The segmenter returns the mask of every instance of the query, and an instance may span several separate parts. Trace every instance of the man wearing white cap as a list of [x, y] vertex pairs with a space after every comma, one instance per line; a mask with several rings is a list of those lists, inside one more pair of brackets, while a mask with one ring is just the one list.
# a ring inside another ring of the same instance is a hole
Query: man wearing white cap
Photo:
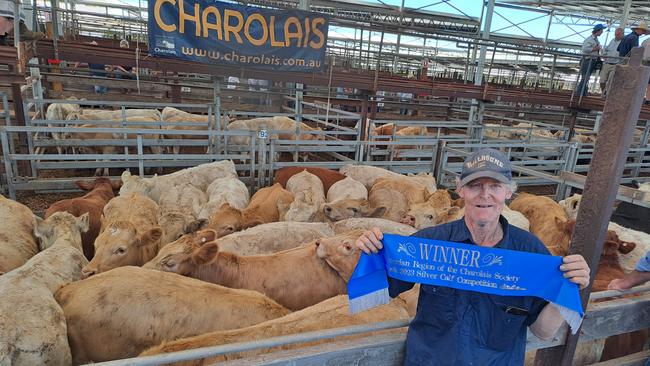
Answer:
[[[526, 332], [528, 328], [537, 336], [544, 339], [552, 337], [563, 323], [563, 319], [556, 307], [539, 298], [528, 296], [500, 296], [448, 287], [421, 284], [416, 315], [409, 327], [406, 343], [406, 353], [404, 365], [415, 366], [523, 365], [526, 341]], [[548, 250], [540, 240], [532, 234], [509, 224], [501, 214], [506, 200], [512, 196], [516, 186], [512, 179], [511, 165], [508, 158], [497, 150], [486, 148], [473, 153], [463, 164], [460, 177], [457, 181], [457, 192], [465, 200], [465, 216], [459, 220], [421, 230], [415, 233], [414, 237], [541, 254], [549, 254]], [[589, 268], [582, 255], [570, 255], [563, 258], [563, 263], [559, 268], [566, 278], [584, 288], [589, 284]], [[376, 227], [361, 235], [354, 244], [365, 253], [376, 253], [383, 247], [381, 231]], [[389, 294], [393, 297], [412, 288], [414, 284], [388, 277]]]

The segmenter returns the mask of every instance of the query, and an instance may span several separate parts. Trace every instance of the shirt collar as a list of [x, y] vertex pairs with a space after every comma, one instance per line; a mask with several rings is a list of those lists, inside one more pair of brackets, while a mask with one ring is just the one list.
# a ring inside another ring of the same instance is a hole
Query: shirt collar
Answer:
[[[454, 222], [449, 240], [453, 242], [473, 243], [472, 237], [463, 217], [460, 219]], [[502, 228], [503, 232], [503, 237], [494, 247], [502, 247], [503, 243], [508, 243], [510, 234], [509, 231], [509, 226], [508, 222], [503, 215], [500, 215], [499, 222]]]

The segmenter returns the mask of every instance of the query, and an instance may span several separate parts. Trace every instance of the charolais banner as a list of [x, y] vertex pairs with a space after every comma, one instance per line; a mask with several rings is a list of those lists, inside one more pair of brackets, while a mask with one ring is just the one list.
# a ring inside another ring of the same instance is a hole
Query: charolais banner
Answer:
[[559, 268], [562, 263], [562, 257], [457, 243], [388, 234], [384, 234], [382, 241], [384, 245], [378, 254], [368, 255], [363, 252], [348, 284], [348, 292], [351, 313], [357, 312], [389, 302], [387, 276], [404, 281], [507, 296], [534, 296], [542, 298], [554, 304], [571, 327], [572, 331], [576, 332], [582, 320], [583, 313], [578, 286], [565, 278]]
[[208, 0], [149, 0], [148, 14], [149, 34], [149, 55], [170, 57], [210, 64], [227, 64], [243, 67], [268, 67], [276, 70], [299, 71], [313, 71], [322, 69], [328, 32], [329, 18], [321, 14], [296, 10], [273, 10]]

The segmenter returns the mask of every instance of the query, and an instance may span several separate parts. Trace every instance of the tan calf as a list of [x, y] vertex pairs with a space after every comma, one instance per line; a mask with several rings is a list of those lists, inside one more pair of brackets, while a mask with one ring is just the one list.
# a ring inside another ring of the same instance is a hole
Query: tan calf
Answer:
[[414, 203], [408, 206], [408, 210], [402, 217], [401, 222], [404, 224], [410, 225], [419, 230], [439, 224], [438, 217], [448, 210], [452, 205], [452, 201], [450, 193], [446, 190], [438, 190], [428, 197], [427, 201], [422, 203]]
[[15, 201], [6, 198], [0, 194], [0, 220], [2, 220], [2, 225], [0, 225], [0, 275], [22, 265], [32, 257], [37, 254], [39, 250], [39, 246], [36, 239], [33, 234], [34, 228], [33, 219], [34, 215], [29, 208]]
[[125, 195], [132, 192], [137, 192], [147, 196], [158, 203], [162, 194], [172, 187], [178, 185], [189, 184], [197, 188], [202, 191], [206, 191], [209, 186], [215, 179], [237, 175], [234, 163], [230, 160], [222, 160], [209, 163], [203, 164], [177, 171], [173, 173], [160, 176], [155, 176], [151, 178], [144, 178], [137, 176], [132, 176], [129, 171], [124, 171], [121, 176], [123, 184], [120, 190], [120, 195]]
[[147, 268], [176, 273], [232, 288], [242, 288], [261, 292], [291, 310], [299, 310], [334, 296], [346, 293], [345, 280], [325, 262], [316, 256], [316, 246], [318, 241], [296, 248], [273, 254], [253, 256], [243, 256], [221, 251], [218, 243], [213, 240], [217, 238], [213, 230], [199, 232], [189, 237], [182, 237], [184, 249], [173, 254], [162, 253], [144, 266]]
[[133, 267], [122, 267], [67, 285], [56, 292], [55, 297], [63, 309], [68, 327], [68, 336], [74, 364], [105, 361], [135, 356], [147, 348], [174, 339], [196, 335], [212, 331], [241, 328], [285, 315], [289, 311], [263, 295], [252, 291], [230, 289], [174, 274]]
[[294, 195], [294, 199], [292, 203], [284, 209], [279, 207], [280, 212], [286, 210], [285, 215], [280, 215], [280, 219], [286, 221], [298, 221], [302, 222], [323, 221], [323, 214], [321, 210], [322, 206], [325, 202], [325, 196], [323, 184], [317, 176], [305, 170], [292, 176], [287, 182], [286, 189]]
[[0, 364], [7, 365], [29, 366], [34, 365], [70, 365], [72, 360], [68, 343], [66, 324], [62, 309], [56, 301], [53, 294], [59, 288], [69, 282], [81, 279], [81, 268], [87, 262], [81, 250], [81, 232], [88, 230], [88, 214], [77, 218], [66, 212], [57, 212], [44, 221], [35, 217], [35, 234], [50, 244], [48, 248], [32, 257], [22, 266], [0, 277], [0, 353]]
[[240, 255], [250, 255], [269, 254], [293, 248], [321, 237], [334, 235], [334, 232], [327, 223], [313, 223], [291, 222], [283, 221], [285, 222], [276, 222], [259, 225], [254, 227], [219, 238], [217, 242], [222, 250], [239, 254]]
[[369, 193], [369, 201], [371, 207], [384, 207], [387, 209], [381, 217], [398, 222], [399, 222], [410, 206], [417, 203], [423, 203], [427, 201], [429, 197], [427, 189], [423, 186], [400, 177], [401, 178], [381, 178], [376, 181]]
[[228, 203], [231, 207], [242, 210], [249, 204], [250, 196], [248, 189], [244, 183], [239, 180], [236, 176], [231, 176], [217, 179], [210, 184], [207, 189], [208, 201], [202, 208], [197, 217], [199, 219], [209, 219], [224, 203]]
[[113, 199], [105, 206], [102, 218], [102, 229], [95, 242], [95, 255], [88, 265], [83, 268], [84, 275], [89, 276], [112, 269], [117, 267], [131, 265], [141, 266], [155, 256], [159, 249], [163, 231], [157, 221], [159, 213], [158, 205], [152, 200], [135, 192], [127, 196], [120, 196]]
[[385, 219], [377, 218], [351, 218], [332, 223], [331, 226], [336, 234], [340, 234], [359, 229], [365, 230], [369, 230], [374, 227], [378, 227], [383, 233], [389, 233], [401, 235], [410, 235], [416, 232], [417, 230], [411, 226]]
[[530, 232], [536, 235], [546, 246], [553, 255], [567, 255], [571, 236], [568, 218], [563, 208], [551, 199], [547, 197], [533, 195], [526, 193], [520, 193], [515, 200], [514, 199], [508, 207], [523, 214], [530, 221]]
[[278, 206], [288, 206], [294, 199], [293, 194], [283, 188], [279, 182], [272, 186], [263, 188], [257, 191], [252, 197], [248, 206], [243, 210], [233, 208], [227, 203], [223, 204], [215, 214], [210, 217], [210, 223], [207, 227], [217, 231], [220, 236], [265, 223], [277, 222], [280, 216]]
[[[404, 302], [399, 299], [394, 299], [388, 304], [373, 308], [372, 311], [367, 311], [355, 314], [350, 314], [347, 296], [340, 295], [282, 317], [244, 328], [240, 329], [208, 333], [197, 336], [164, 343], [143, 352], [140, 356], [145, 356], [240, 342], [248, 342], [273, 337], [370, 323], [405, 319], [409, 317], [404, 308]], [[328, 341], [317, 341], [307, 343], [291, 344], [279, 347], [258, 349], [253, 351], [243, 352], [183, 363], [181, 365], [202, 365], [272, 352], [283, 349], [290, 349], [311, 346]]]
[[377, 167], [365, 165], [354, 165], [350, 164], [342, 167], [339, 171], [345, 175], [354, 179], [362, 183], [369, 191], [371, 189], [377, 179], [382, 178], [396, 178], [403, 177], [401, 174]]

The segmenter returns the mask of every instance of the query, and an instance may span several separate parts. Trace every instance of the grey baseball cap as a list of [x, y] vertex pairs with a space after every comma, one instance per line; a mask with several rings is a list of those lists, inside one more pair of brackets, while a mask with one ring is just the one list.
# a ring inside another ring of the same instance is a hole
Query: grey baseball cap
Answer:
[[494, 179], [504, 183], [509, 183], [512, 179], [511, 165], [509, 159], [502, 153], [497, 150], [489, 148], [484, 148], [474, 153], [467, 158], [463, 164], [460, 179], [460, 185], [463, 186], [476, 179], [486, 177]]

